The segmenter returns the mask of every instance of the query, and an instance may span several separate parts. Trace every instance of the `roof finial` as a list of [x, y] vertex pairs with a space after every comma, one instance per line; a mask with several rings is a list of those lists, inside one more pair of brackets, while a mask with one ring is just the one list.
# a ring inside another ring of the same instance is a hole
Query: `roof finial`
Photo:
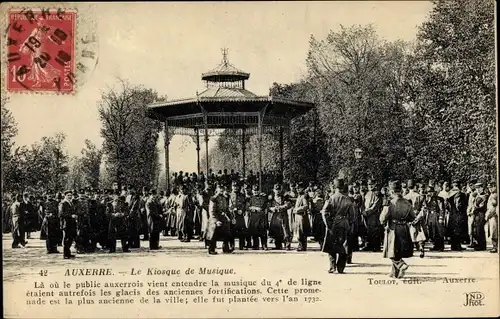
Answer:
[[229, 64], [227, 57], [228, 53], [228, 49], [227, 48], [223, 48], [221, 49], [223, 57], [222, 62], [222, 64], [227, 65]]

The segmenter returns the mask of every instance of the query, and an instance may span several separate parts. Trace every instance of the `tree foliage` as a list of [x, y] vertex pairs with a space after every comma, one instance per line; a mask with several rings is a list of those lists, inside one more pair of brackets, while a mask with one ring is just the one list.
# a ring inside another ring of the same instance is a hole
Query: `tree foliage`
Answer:
[[158, 167], [156, 144], [161, 126], [160, 122], [150, 119], [146, 115], [146, 105], [161, 99], [154, 90], [132, 85], [124, 81], [120, 81], [121, 90], [110, 89], [102, 94], [101, 100], [98, 105], [100, 118], [102, 123], [101, 134], [104, 139], [103, 151], [106, 156], [108, 170], [113, 179], [121, 185], [125, 183], [135, 185], [147, 185], [156, 179]]

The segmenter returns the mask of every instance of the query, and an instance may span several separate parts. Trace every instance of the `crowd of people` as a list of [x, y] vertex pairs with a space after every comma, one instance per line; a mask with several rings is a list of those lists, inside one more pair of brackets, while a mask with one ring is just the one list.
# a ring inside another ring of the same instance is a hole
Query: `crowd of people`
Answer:
[[[273, 183], [270, 193], [259, 189], [259, 177], [252, 172], [243, 179], [237, 172], [222, 171], [217, 174], [210, 172], [207, 176], [180, 172], [173, 173], [171, 179], [172, 188], [166, 191], [143, 187], [139, 190], [133, 186], [121, 187], [114, 183], [112, 189], [100, 190], [88, 188], [55, 193], [49, 192], [38, 198], [27, 192], [14, 195], [10, 202], [3, 201], [4, 232], [13, 232], [12, 248], [25, 247], [31, 233], [40, 230], [41, 239], [45, 240], [47, 253], [58, 253], [58, 246], [62, 246], [64, 259], [75, 258], [70, 249], [74, 242], [77, 254], [91, 253], [105, 249], [114, 254], [119, 239], [124, 254], [141, 247], [141, 241], [148, 241], [150, 250], [160, 249], [160, 235], [177, 237], [180, 242], [201, 241], [210, 255], [216, 254], [217, 242], [221, 240], [223, 253], [230, 253], [236, 250], [269, 250], [268, 244], [273, 244], [272, 249], [291, 250], [293, 239], [297, 240], [297, 251], [307, 251], [308, 243], [315, 242], [330, 256], [330, 272], [343, 272], [346, 265], [352, 262], [354, 251], [384, 252], [393, 262], [393, 277], [403, 276], [406, 265], [401, 258], [411, 256], [415, 250], [424, 258], [427, 242], [431, 243], [430, 251], [444, 251], [446, 242], [454, 252], [463, 250], [465, 245], [474, 250], [487, 250], [487, 236], [491, 238], [492, 245], [491, 252], [497, 252], [498, 240], [498, 215], [496, 183], [471, 180], [466, 183], [459, 181], [417, 183], [411, 180], [404, 183], [393, 182], [382, 186], [374, 180], [353, 182], [349, 185], [342, 179], [337, 179], [326, 188], [311, 182], [283, 183], [277, 175], [266, 175], [266, 184]], [[403, 211], [403, 217], [393, 218]]]

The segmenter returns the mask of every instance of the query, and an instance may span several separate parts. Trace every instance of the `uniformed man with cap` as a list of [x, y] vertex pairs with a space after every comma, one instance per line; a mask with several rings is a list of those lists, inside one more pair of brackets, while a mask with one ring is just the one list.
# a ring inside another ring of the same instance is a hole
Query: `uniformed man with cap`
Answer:
[[293, 208], [294, 218], [294, 231], [297, 235], [298, 239], [298, 246], [297, 251], [307, 251], [307, 238], [311, 232], [311, 227], [309, 219], [310, 205], [310, 200], [309, 196], [305, 191], [303, 183], [299, 182], [297, 185], [297, 198], [295, 204]]
[[413, 256], [413, 244], [410, 234], [409, 225], [415, 218], [412, 205], [409, 201], [403, 198], [401, 184], [398, 180], [390, 183], [389, 191], [391, 195], [390, 203], [384, 208], [380, 216], [380, 223], [384, 226], [385, 230], [383, 254], [384, 258], [390, 258], [392, 262], [390, 277], [402, 278], [409, 266], [404, 262], [403, 258], [408, 258]]
[[328, 272], [331, 273], [337, 272], [342, 274], [346, 265], [348, 250], [348, 242], [351, 225], [351, 218], [354, 214], [355, 206], [348, 194], [348, 188], [343, 179], [336, 178], [330, 186], [332, 193], [333, 193], [325, 203], [321, 212], [326, 228], [326, 234], [321, 251], [329, 254], [330, 267]]
[[229, 212], [231, 220], [231, 233], [230, 244], [234, 249], [235, 245], [235, 238], [238, 238], [239, 244], [239, 249], [241, 250], [250, 248], [247, 246], [248, 226], [245, 220], [246, 204], [246, 199], [244, 195], [240, 192], [240, 186], [236, 181], [232, 181], [232, 189], [229, 195]]
[[206, 238], [208, 245], [208, 253], [212, 255], [216, 254], [217, 241], [223, 241], [223, 253], [230, 253], [229, 241], [230, 231], [230, 225], [231, 221], [229, 217], [229, 200], [225, 192], [226, 186], [220, 182], [216, 182], [215, 187], [215, 194], [210, 198], [209, 209], [209, 215]]
[[71, 247], [76, 238], [77, 232], [77, 216], [75, 213], [73, 201], [73, 192], [68, 190], [64, 194], [64, 199], [59, 205], [59, 216], [61, 223], [61, 227], [64, 233], [63, 243], [64, 249], [64, 259], [74, 258], [76, 256], [71, 254]]
[[286, 243], [286, 250], [291, 250], [291, 233], [289, 221], [289, 211], [292, 203], [286, 194], [283, 194], [281, 185], [275, 183], [273, 190], [274, 194], [270, 198], [268, 209], [270, 210], [269, 237], [274, 238], [275, 248], [273, 248], [278, 250], [283, 249], [283, 243]]
[[410, 225], [410, 234], [412, 241], [416, 247], [420, 252], [420, 256], [422, 259], [425, 255], [425, 242], [427, 238], [425, 233], [424, 228], [425, 221], [427, 216], [425, 211], [421, 209], [423, 203], [425, 199], [425, 196], [417, 191], [417, 186], [412, 179], [407, 181], [408, 193], [402, 197], [412, 203], [413, 210], [416, 216], [414, 220]]
[[252, 238], [252, 249], [257, 250], [259, 249], [259, 240], [261, 248], [267, 251], [268, 247], [267, 242], [268, 240], [267, 233], [269, 222], [267, 214], [267, 209], [268, 201], [266, 195], [260, 192], [257, 184], [254, 184], [251, 188], [251, 193], [248, 195], [250, 184], [246, 184], [247, 199], [247, 208], [249, 233]]
[[475, 185], [477, 191], [477, 195], [474, 199], [473, 214], [474, 218], [472, 226], [473, 242], [473, 246], [474, 250], [478, 251], [482, 251], [486, 250], [485, 216], [487, 208], [487, 195], [485, 192], [485, 186], [483, 181], [478, 181]]

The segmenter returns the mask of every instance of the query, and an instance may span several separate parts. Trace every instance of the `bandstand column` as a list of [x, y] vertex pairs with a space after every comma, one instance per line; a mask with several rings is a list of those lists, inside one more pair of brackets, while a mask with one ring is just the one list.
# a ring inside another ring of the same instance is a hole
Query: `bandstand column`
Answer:
[[242, 138], [241, 142], [242, 156], [242, 170], [243, 178], [247, 177], [246, 176], [246, 160], [245, 156], [246, 146], [246, 138], [245, 133], [246, 129], [244, 128], [242, 128]]
[[280, 164], [280, 177], [282, 181], [284, 177], [284, 164], [283, 151], [284, 147], [283, 138], [283, 128], [284, 127], [280, 126], [279, 131], [279, 150], [280, 158], [279, 156]]
[[204, 116], [204, 126], [205, 136], [204, 141], [205, 139], [206, 160], [206, 173], [208, 177], [209, 169], [209, 155], [208, 148], [209, 150], [208, 143], [209, 139], [208, 134], [208, 121], [206, 113]]
[[200, 139], [199, 130], [200, 129], [196, 128], [196, 142], [197, 160], [197, 173], [199, 176], [200, 172], [200, 166], [201, 168], [200, 161]]
[[170, 181], [169, 162], [169, 147], [170, 139], [168, 127], [168, 121], [165, 121], [164, 130], [164, 138], [165, 158], [165, 166], [166, 182], [167, 190], [170, 190]]
[[262, 142], [263, 116], [263, 112], [259, 112], [258, 115], [258, 156], [259, 162], [258, 160], [259, 168], [259, 190], [262, 191]]

